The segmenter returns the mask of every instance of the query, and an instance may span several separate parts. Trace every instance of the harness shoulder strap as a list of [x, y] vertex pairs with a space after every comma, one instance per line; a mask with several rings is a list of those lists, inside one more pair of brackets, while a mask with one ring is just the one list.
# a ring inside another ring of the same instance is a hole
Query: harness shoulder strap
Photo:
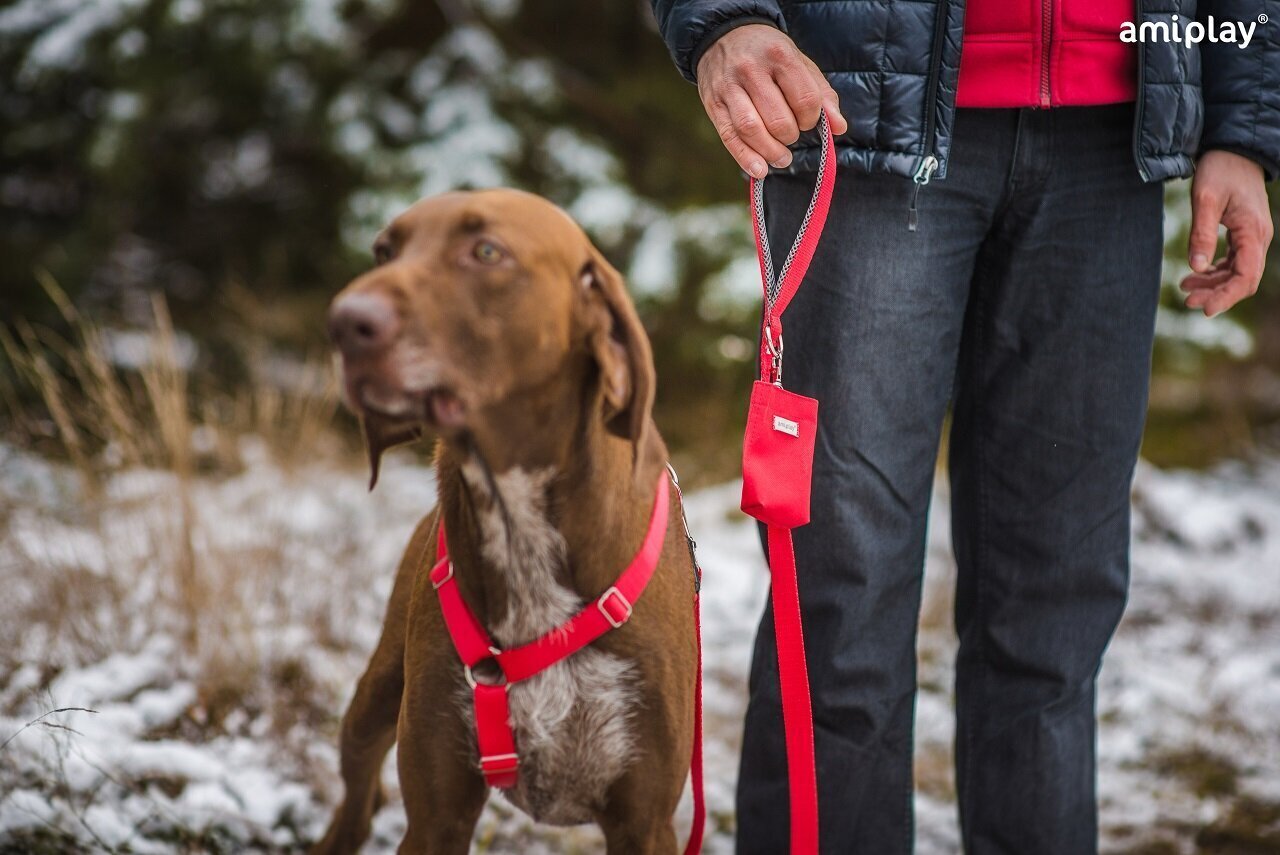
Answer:
[[[468, 668], [494, 655], [497, 649], [476, 616], [466, 604], [455, 581], [453, 564], [446, 553], [431, 569], [429, 577], [437, 595], [448, 631], [459, 657]], [[443, 541], [443, 527], [440, 536]]]

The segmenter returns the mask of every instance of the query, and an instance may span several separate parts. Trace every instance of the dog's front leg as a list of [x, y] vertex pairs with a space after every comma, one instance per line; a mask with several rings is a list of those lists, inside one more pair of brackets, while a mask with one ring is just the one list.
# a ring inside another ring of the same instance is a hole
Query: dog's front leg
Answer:
[[611, 855], [676, 855], [678, 851], [677, 842], [670, 815], [659, 816], [649, 811], [642, 810], [631, 815], [600, 819], [600, 824], [605, 836], [607, 852]]
[[677, 855], [678, 849], [672, 818], [679, 800], [683, 782], [673, 764], [653, 762], [631, 768], [610, 788], [606, 808], [595, 818], [604, 833], [608, 855]]
[[474, 732], [462, 715], [461, 706], [467, 698], [461, 667], [444, 628], [429, 580], [423, 573], [411, 604], [405, 654], [405, 686], [397, 731], [399, 777], [407, 820], [407, 831], [398, 851], [403, 855], [467, 855], [474, 830], [488, 794], [471, 749], [475, 740]]
[[311, 850], [312, 855], [345, 855], [357, 852], [370, 833], [372, 817], [382, 805], [381, 769], [387, 753], [394, 743], [404, 681], [404, 646], [409, 602], [418, 570], [428, 549], [434, 547], [434, 512], [420, 523], [401, 561], [386, 610], [381, 636], [342, 721], [340, 740], [340, 766], [345, 793], [323, 838]]
[[448, 696], [425, 697], [411, 685], [407, 688], [398, 731], [399, 745], [397, 754], [400, 781], [407, 821], [406, 834], [398, 850], [401, 855], [465, 855], [469, 852], [471, 839], [486, 798], [486, 789], [477, 771], [466, 762], [464, 735], [454, 726], [440, 726], [440, 706], [451, 704]]
[[344, 795], [323, 838], [311, 851], [311, 855], [340, 855], [357, 852], [370, 833], [372, 818], [384, 801], [380, 779], [383, 762], [395, 739], [395, 728], [402, 686], [402, 667], [398, 657], [391, 668], [376, 655], [357, 686], [356, 694], [343, 719], [340, 749]]

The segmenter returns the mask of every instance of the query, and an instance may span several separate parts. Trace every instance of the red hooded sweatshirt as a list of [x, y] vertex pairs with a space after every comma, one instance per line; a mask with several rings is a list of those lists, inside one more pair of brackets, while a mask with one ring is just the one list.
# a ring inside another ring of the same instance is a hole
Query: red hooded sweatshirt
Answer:
[[1137, 83], [1137, 46], [1119, 41], [1122, 24], [1134, 18], [1133, 0], [967, 0], [957, 98], [957, 107], [1043, 107], [1100, 105], [1134, 101]]

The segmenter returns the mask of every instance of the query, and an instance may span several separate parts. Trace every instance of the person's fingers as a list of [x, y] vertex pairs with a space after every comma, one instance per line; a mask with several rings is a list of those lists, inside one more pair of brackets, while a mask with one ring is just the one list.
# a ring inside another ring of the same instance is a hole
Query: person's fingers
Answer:
[[828, 113], [832, 134], [839, 135], [848, 132], [848, 123], [840, 111], [838, 95], [830, 85], [825, 76], [815, 63], [806, 56], [801, 53], [801, 60], [808, 70], [810, 76], [818, 86], [821, 94], [822, 105]]
[[768, 134], [783, 147], [783, 153], [778, 159], [769, 161], [775, 167], [784, 168], [790, 164], [792, 157], [790, 150], [785, 147], [798, 141], [800, 130], [796, 116], [785, 92], [774, 78], [766, 77], [762, 79], [752, 79], [745, 87], [748, 95]]
[[1188, 247], [1188, 264], [1195, 272], [1207, 272], [1217, 248], [1218, 230], [1227, 201], [1224, 195], [1212, 190], [1204, 189], [1193, 184], [1191, 197], [1192, 223]]
[[724, 146], [743, 171], [755, 178], [762, 179], [767, 175], [768, 169], [765, 159], [739, 137], [729, 112], [720, 100], [712, 100], [705, 107]]
[[1206, 316], [1212, 317], [1230, 308], [1242, 300], [1257, 292], [1257, 282], [1252, 282], [1246, 277], [1238, 274], [1230, 277], [1226, 282], [1214, 289], [1194, 293], [1188, 297], [1186, 303], [1189, 308], [1202, 310]]
[[[760, 155], [769, 163], [789, 163], [790, 151], [771, 134], [756, 107], [753, 97], [749, 97], [746, 91], [734, 87], [723, 94], [722, 99], [732, 123], [733, 130], [742, 142]], [[776, 86], [770, 77], [767, 86], [776, 90]], [[759, 93], [754, 93], [754, 97], [761, 97]], [[765, 88], [765, 84], [761, 84], [761, 88]], [[781, 100], [780, 92], [777, 97]]]
[[1206, 274], [1194, 274], [1186, 278], [1180, 284], [1180, 288], [1188, 295], [1198, 292], [1212, 291], [1226, 283], [1234, 274], [1229, 271]]
[[1188, 292], [1216, 287], [1224, 283], [1232, 274], [1229, 258], [1223, 258], [1213, 265], [1206, 271], [1202, 273], [1193, 273], [1183, 278], [1179, 285], [1182, 290]]
[[1220, 287], [1232, 279], [1229, 274], [1215, 285], [1211, 287], [1202, 288], [1191, 292], [1185, 297], [1184, 304], [1187, 309], [1195, 310], [1202, 309], [1214, 296]]
[[[792, 116], [792, 124], [799, 130], [810, 130], [817, 125], [824, 102], [825, 92], [820, 88], [798, 53], [793, 53], [789, 58], [774, 65], [773, 78], [786, 101], [787, 106]], [[794, 139], [779, 138], [786, 143], [794, 142]]]
[[1265, 222], [1255, 212], [1245, 212], [1229, 208], [1223, 220], [1228, 232], [1228, 238], [1231, 249], [1232, 267], [1253, 283], [1255, 289], [1263, 274], [1266, 261], [1266, 251], [1271, 239], [1269, 215]]
[[1251, 235], [1241, 235], [1236, 239], [1233, 232], [1233, 238], [1239, 245], [1233, 245], [1226, 269], [1216, 269], [1211, 273], [1205, 274], [1205, 284], [1210, 286], [1193, 290], [1184, 302], [1189, 309], [1202, 309], [1206, 316], [1212, 317], [1230, 308], [1240, 301], [1256, 293], [1258, 289], [1262, 271], [1263, 257], [1262, 245]]

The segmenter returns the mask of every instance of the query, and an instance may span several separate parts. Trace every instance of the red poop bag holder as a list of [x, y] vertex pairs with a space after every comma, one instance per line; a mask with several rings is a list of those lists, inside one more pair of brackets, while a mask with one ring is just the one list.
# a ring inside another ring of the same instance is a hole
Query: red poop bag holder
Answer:
[[759, 378], [753, 385], [744, 440], [742, 510], [766, 525], [771, 586], [789, 781], [791, 854], [818, 853], [818, 809], [812, 714], [791, 529], [808, 524], [818, 401], [786, 390], [782, 386], [783, 335], [781, 317], [803, 279], [813, 257], [830, 206], [835, 180], [834, 145], [826, 112], [822, 113], [819, 125], [823, 149], [817, 175], [817, 186], [791, 249], [776, 279], [764, 221], [763, 180], [749, 180], [754, 232], [764, 289]]

